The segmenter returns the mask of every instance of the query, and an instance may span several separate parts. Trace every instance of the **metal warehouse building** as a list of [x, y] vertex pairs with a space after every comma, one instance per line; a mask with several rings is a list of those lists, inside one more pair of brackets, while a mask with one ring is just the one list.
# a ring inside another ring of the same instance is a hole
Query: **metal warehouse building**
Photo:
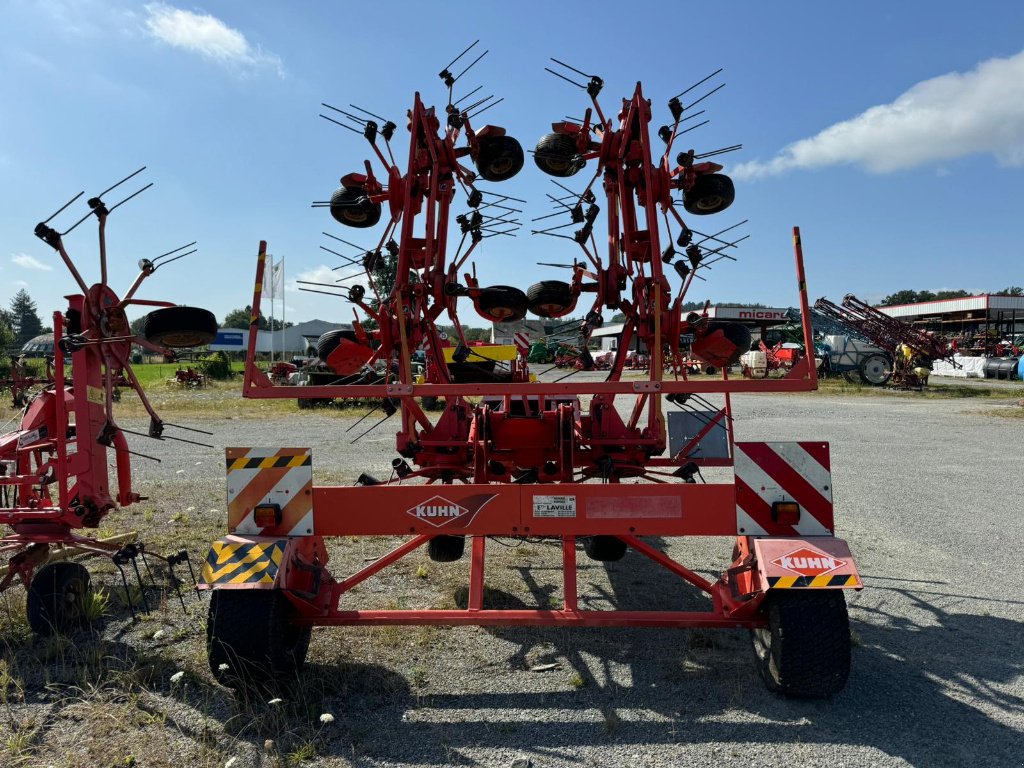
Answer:
[[989, 294], [911, 304], [879, 307], [880, 311], [891, 316], [954, 340], [958, 352], [966, 356], [993, 356], [1000, 353], [999, 347], [1002, 341], [1016, 339], [1024, 333], [1024, 297]]

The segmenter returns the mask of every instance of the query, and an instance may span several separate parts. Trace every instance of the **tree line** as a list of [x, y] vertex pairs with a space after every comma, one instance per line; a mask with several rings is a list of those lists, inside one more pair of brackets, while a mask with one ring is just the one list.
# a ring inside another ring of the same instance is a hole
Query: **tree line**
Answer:
[[[881, 300], [880, 306], [889, 306], [919, 303], [939, 300], [963, 298], [978, 295], [962, 289], [956, 290], [946, 290], [934, 292], [926, 290], [918, 291], [906, 289], [894, 292]], [[1009, 286], [1001, 290], [990, 292], [994, 295], [1024, 296], [1024, 287], [1016, 286]]]

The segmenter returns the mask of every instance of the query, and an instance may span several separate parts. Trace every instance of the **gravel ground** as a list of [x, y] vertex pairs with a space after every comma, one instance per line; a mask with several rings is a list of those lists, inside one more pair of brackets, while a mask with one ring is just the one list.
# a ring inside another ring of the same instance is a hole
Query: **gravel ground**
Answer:
[[[812, 395], [735, 397], [737, 439], [830, 440], [838, 533], [850, 542], [867, 589], [848, 594], [855, 645], [849, 687], [829, 702], [790, 702], [767, 692], [755, 673], [746, 632], [619, 629], [323, 628], [315, 630], [302, 689], [282, 704], [239, 703], [210, 680], [203, 645], [203, 605], [192, 602], [188, 615], [169, 604], [136, 625], [114, 604], [100, 636], [77, 638], [74, 645], [32, 640], [16, 625], [21, 590], [8, 592], [6, 629], [0, 607], [0, 738], [2, 765], [223, 765], [234, 756], [234, 766], [509, 766], [520, 756], [539, 766], [956, 766], [1024, 764], [1024, 666], [1021, 661], [1024, 577], [1012, 549], [1024, 536], [1020, 485], [1021, 421], [988, 417], [986, 410], [1016, 406], [996, 401]], [[137, 487], [153, 499], [110, 517], [110, 531], [138, 528], [147, 539], [165, 547], [185, 544], [197, 555], [223, 525], [223, 446], [271, 444], [310, 445], [317, 482], [349, 483], [362, 471], [387, 475], [393, 452], [393, 419], [352, 447], [342, 433], [355, 419], [311, 410], [257, 420], [202, 417], [216, 450], [169, 443], [137, 448], [161, 456], [163, 463], [137, 462]], [[704, 598], [631, 552], [622, 562], [600, 565], [580, 558], [581, 603], [591, 607], [701, 608]], [[438, 607], [457, 605], [463, 596], [468, 563], [436, 564], [418, 554], [359, 588], [365, 606]], [[557, 549], [544, 543], [511, 548], [489, 546], [488, 604], [507, 607], [559, 600]], [[712, 577], [728, 563], [728, 540], [661, 541], [670, 553]], [[390, 548], [394, 541], [362, 538], [331, 542], [336, 574], [359, 567]], [[320, 724], [321, 712], [333, 713], [334, 723]], [[114, 584], [99, 568], [96, 582]]]

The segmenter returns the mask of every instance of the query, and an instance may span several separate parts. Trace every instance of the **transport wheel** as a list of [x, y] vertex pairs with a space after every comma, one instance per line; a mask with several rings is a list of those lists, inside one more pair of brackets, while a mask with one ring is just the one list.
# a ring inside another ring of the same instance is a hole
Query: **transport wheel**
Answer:
[[527, 312], [528, 305], [527, 296], [520, 289], [513, 287], [500, 285], [481, 289], [476, 301], [476, 307], [479, 313], [494, 322], [513, 322], [523, 319]]
[[338, 347], [343, 339], [351, 341], [355, 343], [359, 343], [358, 337], [353, 330], [333, 330], [324, 333], [319, 338], [316, 345], [319, 359], [325, 362], [330, 354]]
[[885, 355], [879, 354], [873, 354], [866, 357], [860, 364], [859, 373], [864, 383], [874, 386], [883, 386], [890, 380], [893, 370], [891, 362]]
[[27, 596], [26, 610], [29, 626], [35, 634], [42, 636], [68, 633], [88, 626], [87, 603], [91, 591], [89, 571], [77, 562], [60, 561], [44, 565], [35, 574], [30, 584]]
[[571, 310], [575, 303], [570, 284], [561, 281], [551, 280], [545, 280], [532, 285], [527, 292], [527, 297], [529, 309], [533, 314], [546, 318], [557, 317]]
[[378, 223], [381, 217], [381, 204], [370, 201], [363, 189], [342, 187], [334, 192], [330, 201], [330, 213], [335, 220], [344, 225], [356, 228], [369, 228]]
[[586, 554], [592, 560], [604, 562], [608, 562], [621, 560], [627, 552], [627, 544], [617, 537], [606, 535], [589, 536], [583, 539], [583, 547]]
[[861, 377], [859, 371], [843, 371], [842, 375], [845, 381], [851, 384], [861, 384], [865, 382]]
[[250, 691], [265, 693], [277, 692], [295, 681], [305, 661], [312, 629], [291, 624], [295, 611], [285, 596], [278, 590], [249, 589], [212, 591], [207, 627], [207, 645], [209, 665], [214, 677], [222, 684], [239, 692]]
[[439, 400], [437, 396], [424, 396], [421, 401], [421, 405], [424, 410], [434, 410], [438, 408]]
[[751, 630], [751, 638], [758, 669], [769, 690], [794, 698], [826, 698], [842, 690], [847, 682], [850, 664], [851, 640], [845, 596], [842, 590], [772, 590], [766, 598], [764, 607], [769, 623], [767, 628]]
[[486, 137], [480, 140], [476, 164], [480, 177], [486, 180], [497, 182], [512, 178], [521, 170], [524, 164], [524, 154], [520, 143], [512, 137], [506, 135]]
[[143, 324], [143, 337], [149, 342], [170, 348], [184, 348], [204, 345], [213, 341], [216, 337], [218, 325], [215, 315], [207, 310], [195, 307], [176, 306], [154, 310], [145, 316]]
[[584, 163], [578, 153], [575, 138], [564, 134], [551, 133], [545, 135], [538, 141], [535, 149], [534, 158], [536, 165], [547, 174], [558, 177], [571, 177], [584, 167]]
[[459, 560], [463, 556], [465, 547], [465, 536], [457, 535], [439, 535], [431, 539], [428, 543], [428, 555], [433, 562], [453, 562]]
[[684, 192], [683, 204], [686, 211], [696, 215], [708, 215], [723, 211], [731, 205], [736, 197], [733, 182], [729, 177], [722, 174], [705, 174], [697, 176], [694, 186], [688, 191]]

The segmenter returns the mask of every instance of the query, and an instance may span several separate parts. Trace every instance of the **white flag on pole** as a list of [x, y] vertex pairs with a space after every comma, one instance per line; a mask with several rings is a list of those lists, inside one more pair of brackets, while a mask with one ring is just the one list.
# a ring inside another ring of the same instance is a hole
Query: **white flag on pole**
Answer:
[[283, 298], [284, 282], [283, 257], [275, 263], [271, 265], [270, 294], [272, 299]]

